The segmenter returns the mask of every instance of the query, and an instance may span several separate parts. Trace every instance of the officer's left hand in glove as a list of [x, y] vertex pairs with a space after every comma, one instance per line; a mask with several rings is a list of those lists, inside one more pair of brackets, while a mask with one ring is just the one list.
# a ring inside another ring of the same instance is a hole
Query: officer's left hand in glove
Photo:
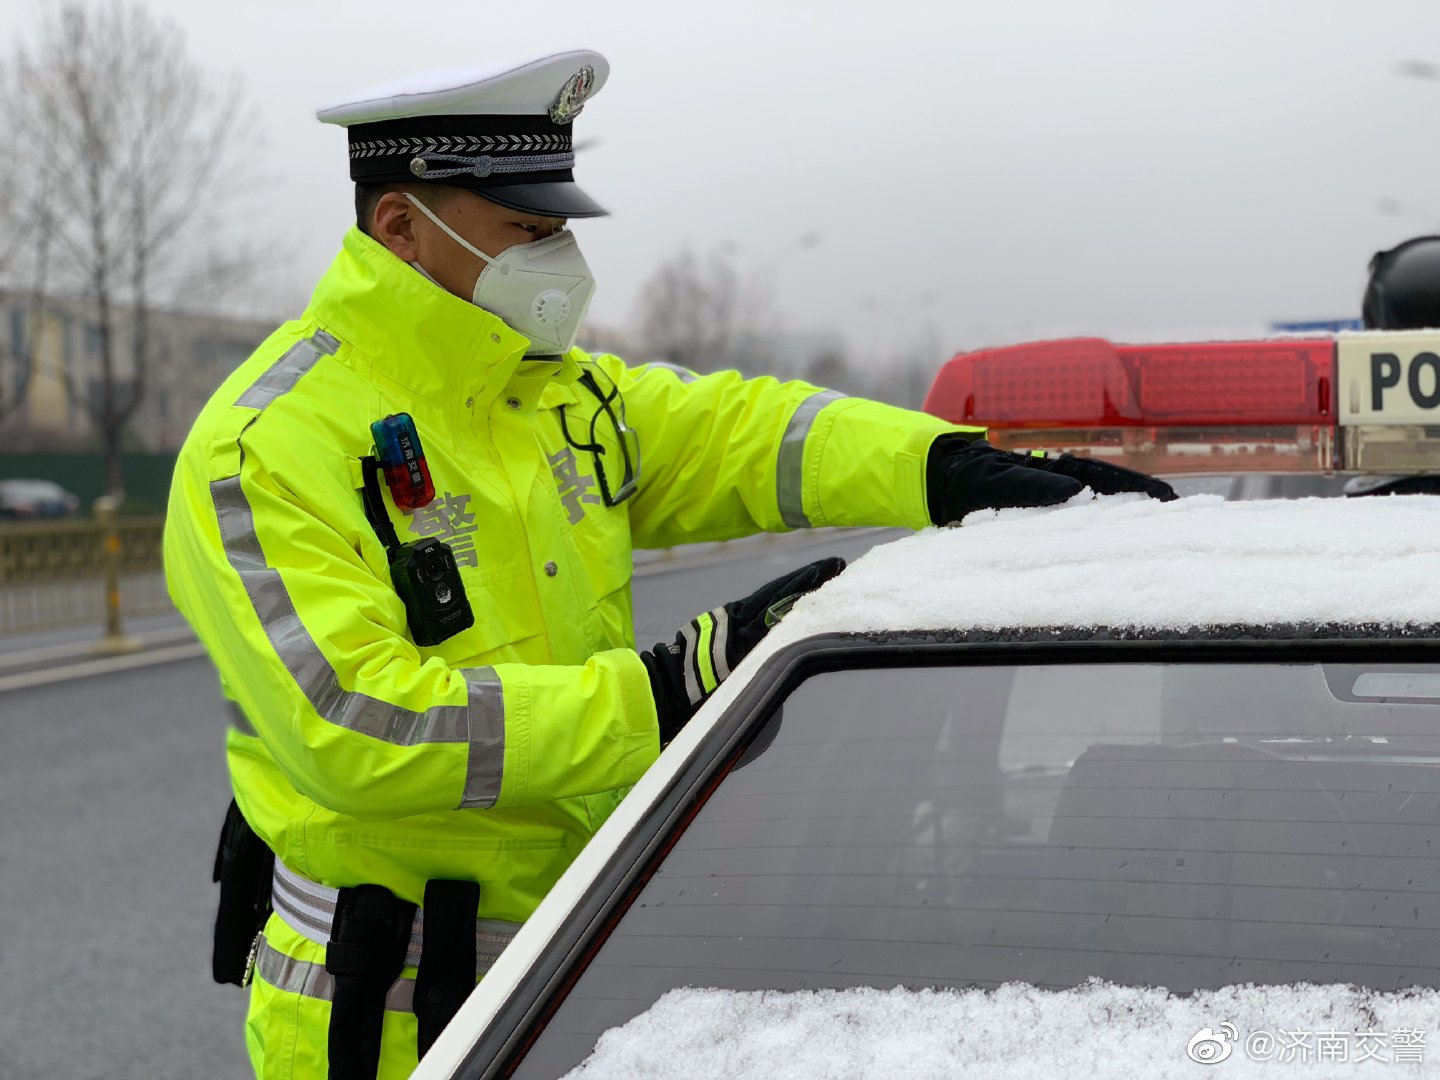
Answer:
[[952, 524], [975, 510], [1045, 506], [1066, 502], [1088, 487], [1097, 494], [1142, 493], [1163, 502], [1178, 497], [1168, 483], [1133, 470], [1096, 460], [1063, 455], [1054, 458], [1013, 453], [996, 448], [984, 440], [968, 441], [959, 435], [945, 435], [932, 444], [927, 463], [927, 498], [931, 521], [938, 525]]
[[659, 721], [661, 744], [669, 743], [699, 707], [799, 597], [820, 587], [844, 569], [845, 560], [834, 557], [820, 560], [770, 581], [748, 596], [705, 613], [690, 622], [669, 645], [663, 643], [639, 654], [649, 673]]

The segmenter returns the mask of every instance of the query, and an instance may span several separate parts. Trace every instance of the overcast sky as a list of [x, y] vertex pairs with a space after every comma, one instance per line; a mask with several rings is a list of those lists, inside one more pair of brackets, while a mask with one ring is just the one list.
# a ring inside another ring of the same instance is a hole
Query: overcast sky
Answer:
[[[859, 357], [882, 361], [932, 335], [945, 351], [1073, 331], [1120, 335], [1260, 329], [1272, 320], [1355, 315], [1370, 254], [1411, 234], [1440, 229], [1440, 82], [1401, 77], [1402, 61], [1440, 61], [1440, 4], [1430, 0], [1217, 0], [1145, 3], [1122, 0], [878, 0], [863, 4], [786, 0], [449, 2], [150, 0], [185, 28], [193, 54], [217, 73], [239, 71], [264, 122], [263, 165], [271, 177], [257, 222], [293, 254], [274, 269], [297, 311], [353, 218], [343, 130], [314, 121], [315, 105], [420, 70], [587, 46], [607, 55], [611, 79], [576, 123], [577, 137], [599, 140], [579, 158], [578, 179], [614, 214], [575, 227], [599, 283], [591, 321], [625, 326], [649, 270], [684, 244], [703, 250], [726, 243], [773, 287], [787, 327], [842, 331]], [[0, 12], [4, 40], [33, 28], [49, 0], [11, 0]], [[809, 250], [789, 251], [796, 238], [816, 230], [824, 240]]]

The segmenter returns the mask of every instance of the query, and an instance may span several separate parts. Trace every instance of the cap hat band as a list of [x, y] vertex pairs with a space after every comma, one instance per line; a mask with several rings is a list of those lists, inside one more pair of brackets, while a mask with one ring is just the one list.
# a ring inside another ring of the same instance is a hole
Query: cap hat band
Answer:
[[395, 154], [466, 153], [533, 153], [562, 152], [571, 150], [571, 137], [567, 135], [462, 136], [355, 140], [350, 142], [349, 155], [352, 160], [377, 157]]
[[520, 155], [508, 157], [493, 157], [488, 155], [468, 156], [453, 154], [425, 153], [414, 156], [409, 163], [410, 172], [418, 178], [433, 181], [464, 175], [483, 179], [495, 174], [574, 169], [575, 157], [574, 153], [529, 155]]
[[463, 175], [473, 182], [496, 177], [495, 183], [505, 183], [519, 174], [537, 174], [535, 180], [568, 179], [574, 164], [571, 132], [552, 123], [547, 116], [459, 114], [403, 118], [348, 127], [351, 180], [369, 183], [400, 181], [415, 179], [439, 180]]

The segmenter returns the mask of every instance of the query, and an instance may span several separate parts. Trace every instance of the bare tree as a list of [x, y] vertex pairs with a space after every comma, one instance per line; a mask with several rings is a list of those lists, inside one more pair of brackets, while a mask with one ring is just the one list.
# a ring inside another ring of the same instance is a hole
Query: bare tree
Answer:
[[53, 295], [75, 296], [83, 303], [98, 373], [86, 377], [62, 364], [65, 392], [91, 418], [104, 449], [107, 492], [123, 494], [121, 451], [127, 426], [142, 402], [155, 357], [149, 322], [156, 304], [182, 293], [195, 244], [187, 232], [201, 206], [212, 206], [229, 187], [252, 127], [237, 84], [215, 88], [204, 69], [188, 56], [179, 27], [135, 4], [116, 0], [102, 7], [69, 1], [43, 23], [34, 46], [16, 45], [0, 73], [0, 120], [15, 176], [25, 182], [23, 192], [9, 206], [3, 235], [28, 238], [25, 261], [31, 282], [41, 281]]
[[763, 361], [763, 343], [768, 333], [766, 299], [755, 283], [743, 276], [730, 261], [717, 252], [701, 258], [687, 247], [661, 264], [642, 288], [636, 316], [637, 331], [648, 354], [704, 374], [725, 367], [751, 368], [755, 361]]
[[36, 346], [46, 316], [50, 253], [46, 207], [38, 206], [25, 218], [33, 227], [33, 240], [23, 233], [7, 235], [9, 247], [0, 253], [0, 272], [9, 266], [16, 251], [28, 244], [32, 245], [29, 253], [33, 271], [19, 334], [11, 334], [0, 350], [0, 422], [24, 406], [35, 367]]

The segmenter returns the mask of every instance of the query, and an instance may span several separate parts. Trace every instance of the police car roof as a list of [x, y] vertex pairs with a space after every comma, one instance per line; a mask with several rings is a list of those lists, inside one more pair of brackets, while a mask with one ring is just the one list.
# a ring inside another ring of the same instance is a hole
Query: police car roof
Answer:
[[1062, 507], [971, 514], [961, 528], [931, 529], [872, 550], [819, 592], [802, 600], [767, 642], [768, 651], [807, 635], [851, 631], [957, 630], [1068, 627], [1194, 628], [1207, 626], [1330, 623], [1352, 626], [1440, 624], [1440, 591], [1427, 586], [1440, 572], [1440, 502], [1429, 496], [1229, 502], [1216, 495], [1199, 495], [1165, 504], [1129, 495], [1092, 499], [1087, 494]]

